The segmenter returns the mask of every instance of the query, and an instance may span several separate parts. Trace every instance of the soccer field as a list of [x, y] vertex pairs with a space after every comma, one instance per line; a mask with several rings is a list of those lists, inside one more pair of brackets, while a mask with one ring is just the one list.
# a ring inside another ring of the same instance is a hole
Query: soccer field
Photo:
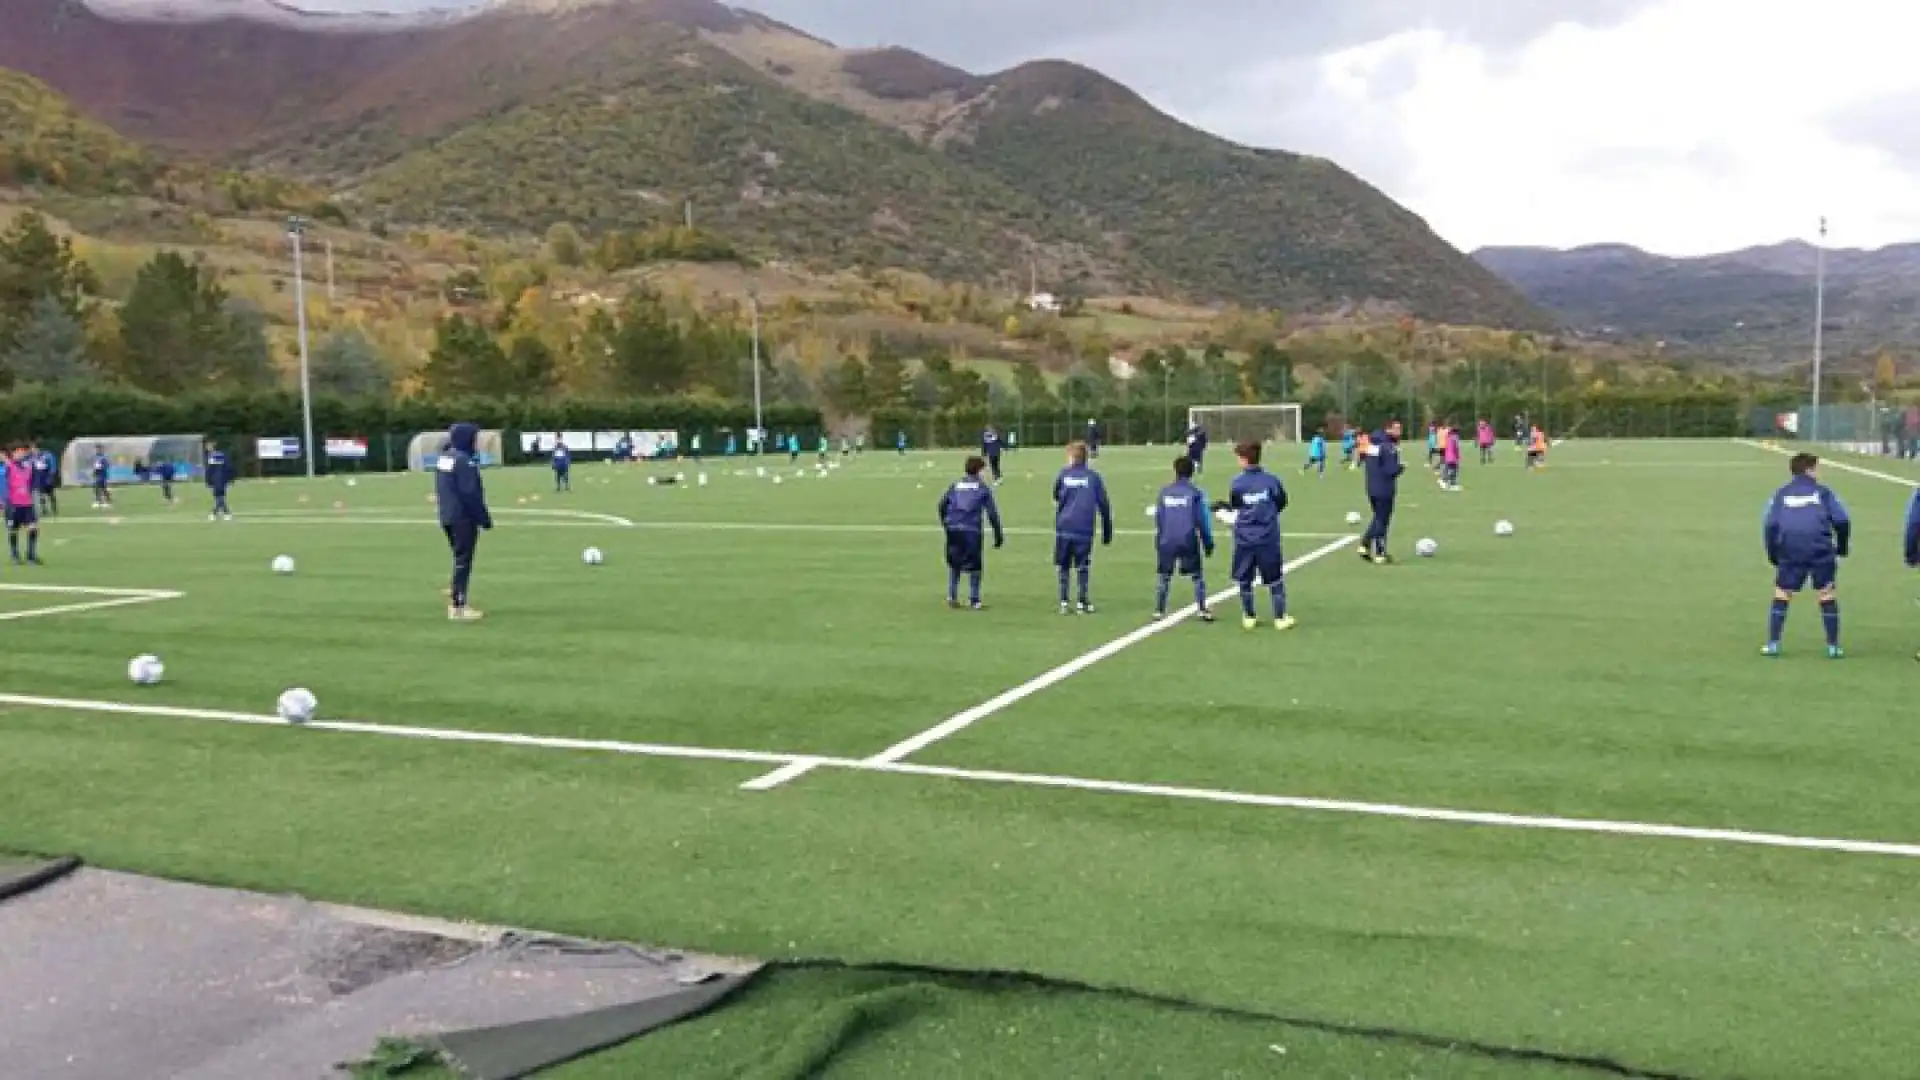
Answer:
[[[69, 490], [42, 538], [48, 567], [0, 570], [0, 851], [79, 853], [98, 865], [368, 905], [760, 957], [822, 957], [1028, 971], [1265, 1012], [1618, 1062], [1682, 1076], [1911, 1076], [1920, 1040], [1920, 751], [1913, 700], [1920, 617], [1899, 540], [1913, 472], [1879, 461], [1822, 470], [1857, 522], [1840, 583], [1848, 659], [1827, 661], [1810, 595], [1795, 607], [1782, 659], [1760, 657], [1772, 577], [1759, 548], [1762, 503], [1786, 478], [1786, 457], [1754, 444], [1572, 442], [1529, 475], [1509, 445], [1445, 494], [1410, 449], [1389, 568], [1357, 560], [1345, 513], [1365, 508], [1357, 473], [1300, 476], [1291, 458], [1273, 463], [1294, 500], [1284, 516], [1295, 631], [1184, 620], [1146, 631], [1155, 580], [1145, 508], [1168, 473], [1168, 449], [1117, 449], [1101, 456], [1120, 532], [1095, 558], [1094, 616], [1056, 615], [1049, 496], [1055, 451], [1012, 453], [1000, 500], [1010, 536], [987, 560], [986, 612], [948, 611], [935, 502], [963, 456], [869, 454], [826, 476], [766, 480], [713, 465], [710, 485], [649, 486], [659, 468], [582, 465], [564, 496], [541, 468], [487, 474], [499, 526], [481, 541], [472, 595], [486, 622], [449, 625], [441, 596], [448, 561], [423, 476], [242, 483], [232, 523], [208, 523], [204, 489], [167, 509], [154, 490], [125, 490], [108, 512]], [[268, 723], [277, 694], [294, 685], [318, 694], [324, 731]], [[1496, 1075], [1487, 1059], [1422, 1059], [1417, 1075]], [[168, 666], [161, 686], [129, 685], [125, 661], [150, 651]], [[1200, 483], [1222, 496], [1233, 464], [1220, 453]], [[1310, 1047], [1286, 1059], [1292, 1075], [1318, 1075]], [[1227, 587], [1225, 537], [1209, 585]]]

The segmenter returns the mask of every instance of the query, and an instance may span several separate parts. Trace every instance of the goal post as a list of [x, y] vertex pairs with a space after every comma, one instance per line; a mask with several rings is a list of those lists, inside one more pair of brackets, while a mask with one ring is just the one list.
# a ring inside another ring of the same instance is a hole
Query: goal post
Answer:
[[1188, 409], [1188, 423], [1190, 428], [1196, 425], [1205, 428], [1210, 442], [1219, 445], [1232, 445], [1243, 441], [1272, 442], [1302, 442], [1302, 406], [1298, 402], [1249, 405], [1194, 406]]

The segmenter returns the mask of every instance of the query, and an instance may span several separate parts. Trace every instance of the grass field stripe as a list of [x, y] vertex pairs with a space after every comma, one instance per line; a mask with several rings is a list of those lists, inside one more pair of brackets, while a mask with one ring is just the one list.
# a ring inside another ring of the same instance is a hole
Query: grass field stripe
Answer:
[[[500, 745], [513, 747], [612, 753], [640, 756], [766, 764], [790, 765], [801, 759], [832, 765], [836, 760], [766, 752], [502, 733], [345, 721], [315, 721], [300, 726], [304, 729], [436, 741]], [[0, 693], [0, 704], [73, 711], [181, 719], [208, 720], [255, 725], [290, 726], [278, 716], [186, 707], [65, 699]], [[839, 763], [849, 767], [855, 763], [848, 759]]]
[[93, 601], [66, 604], [43, 608], [0, 612], [0, 621], [6, 621], [107, 609], [156, 602], [177, 597], [175, 596], [125, 596]]
[[768, 790], [786, 783], [830, 762], [817, 758], [798, 758], [779, 769], [739, 785], [743, 790]]
[[[969, 727], [981, 720], [1007, 708], [1197, 614], [1199, 608], [1190, 604], [1161, 620], [1151, 622], [1042, 674], [991, 699], [957, 714], [940, 724], [900, 742], [866, 759], [870, 764], [888, 764], [897, 762]], [[1339, 550], [1357, 540], [1357, 535], [1345, 535], [1285, 564], [1284, 570], [1290, 573]], [[1236, 586], [1209, 597], [1209, 606], [1215, 605], [1239, 592]]]
[[[1831, 458], [1821, 457], [1820, 468], [1837, 468], [1844, 471], [1909, 487], [1920, 487], [1920, 481], [1915, 480], [1880, 471], [1857, 466]], [[1737, 444], [1786, 456], [1790, 456], [1801, 451], [1791, 450], [1746, 439], [1734, 439]]]
[[983, 782], [1264, 807], [1351, 814], [1454, 824], [1672, 839], [1920, 859], [1920, 844], [1842, 839], [1665, 824], [1515, 814], [1499, 812], [1459, 810], [1317, 798], [1267, 795], [1164, 785], [946, 767], [897, 762], [881, 765], [862, 761], [855, 767], [891, 773]]
[[[340, 721], [314, 721], [306, 728], [343, 733], [542, 749], [613, 753], [637, 756], [781, 765], [785, 768], [830, 768], [848, 771], [1280, 809], [1349, 814], [1436, 823], [1667, 839], [1836, 853], [1920, 859], [1920, 844], [1832, 838], [1667, 824], [1560, 817], [1250, 793], [1223, 790], [1063, 776], [843, 758], [612, 741], [588, 740]], [[207, 709], [0, 694], [0, 704], [81, 712], [216, 721], [257, 726], [288, 726], [276, 716]]]

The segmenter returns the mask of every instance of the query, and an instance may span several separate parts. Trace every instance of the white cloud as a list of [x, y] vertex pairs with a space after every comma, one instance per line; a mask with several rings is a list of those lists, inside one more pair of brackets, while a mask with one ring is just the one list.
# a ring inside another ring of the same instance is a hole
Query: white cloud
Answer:
[[1420, 212], [1446, 237], [1465, 248], [1494, 243], [1567, 245], [1617, 240], [1676, 254], [1701, 253], [1814, 233], [1821, 214], [1831, 216], [1833, 243], [1867, 246], [1920, 238], [1920, 181], [1892, 129], [1873, 146], [1870, 123], [1836, 124], [1836, 115], [1872, 116], [1871, 102], [1914, 99], [1920, 77], [1909, 51], [1920, 34], [1920, 8], [1881, 0], [1824, 0], [1816, 5], [1773, 0], [1666, 0], [1608, 28], [1559, 25], [1517, 49], [1495, 54], [1436, 29], [1410, 29], [1320, 57], [1305, 97], [1297, 71], [1249, 71], [1233, 80], [1247, 96], [1181, 111], [1230, 137], [1322, 153], [1351, 165]]

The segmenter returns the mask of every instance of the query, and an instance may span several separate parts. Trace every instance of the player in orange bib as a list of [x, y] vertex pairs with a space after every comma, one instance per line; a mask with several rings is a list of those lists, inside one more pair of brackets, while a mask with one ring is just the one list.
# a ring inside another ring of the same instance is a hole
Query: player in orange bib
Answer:
[[1526, 464], [1529, 469], [1539, 469], [1544, 468], [1549, 444], [1546, 436], [1541, 428], [1537, 425], [1532, 427], [1530, 434], [1526, 459]]

